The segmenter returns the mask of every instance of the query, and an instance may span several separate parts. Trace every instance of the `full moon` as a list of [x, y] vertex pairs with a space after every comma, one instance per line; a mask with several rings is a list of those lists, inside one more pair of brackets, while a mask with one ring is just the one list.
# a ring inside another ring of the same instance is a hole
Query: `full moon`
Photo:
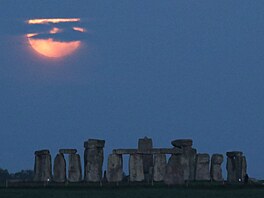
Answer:
[[80, 41], [64, 42], [55, 41], [52, 39], [51, 38], [47, 39], [36, 39], [28, 37], [28, 41], [31, 47], [38, 53], [47, 57], [54, 58], [58, 58], [66, 56], [72, 54], [80, 45], [81, 44]]
[[[52, 36], [55, 34], [59, 33], [63, 33], [64, 30], [54, 26], [59, 23], [73, 23], [78, 22], [81, 20], [78, 18], [56, 18], [52, 19], [31, 19], [26, 22], [30, 25], [38, 24], [42, 24], [46, 25], [53, 24], [51, 29], [47, 32], [44, 32], [45, 35], [46, 34], [50, 35], [50, 38], [42, 38], [36, 37], [42, 34], [44, 33], [42, 32], [40, 33], [35, 32], [26, 34], [27, 39], [30, 47], [36, 52], [46, 57], [53, 58], [59, 58], [67, 56], [72, 54], [80, 47], [81, 43], [82, 42], [77, 40], [69, 41], [58, 41], [53, 39]], [[85, 31], [85, 29], [80, 27], [73, 26], [72, 28], [71, 26], [72, 31], [76, 31], [80, 33], [86, 32]]]

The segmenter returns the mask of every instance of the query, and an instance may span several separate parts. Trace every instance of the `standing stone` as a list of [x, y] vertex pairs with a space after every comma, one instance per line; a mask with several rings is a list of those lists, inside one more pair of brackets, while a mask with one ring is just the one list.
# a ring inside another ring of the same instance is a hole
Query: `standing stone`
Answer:
[[52, 177], [51, 170], [51, 156], [49, 150], [40, 150], [35, 152], [35, 157], [34, 174], [34, 181], [50, 181]]
[[181, 156], [181, 163], [184, 170], [184, 180], [187, 181], [193, 181], [195, 178], [196, 157], [196, 153], [197, 153], [196, 149], [192, 148], [193, 142], [191, 139], [178, 139], [171, 142], [172, 145], [177, 148], [181, 148], [183, 152]]
[[165, 180], [164, 179], [164, 178], [166, 171], [166, 155], [164, 154], [155, 154], [154, 157], [154, 167], [153, 180], [157, 182]]
[[213, 154], [211, 160], [211, 167], [210, 171], [211, 179], [214, 181], [223, 181], [222, 170], [221, 163], [222, 165], [223, 159], [223, 155], [221, 154]]
[[197, 154], [196, 159], [196, 173], [195, 180], [199, 181], [200, 180], [210, 180], [209, 166], [210, 158], [209, 154]]
[[246, 173], [247, 166], [246, 161], [246, 159], [242, 152], [236, 151], [231, 151], [233, 152], [228, 152], [226, 153], [227, 157], [227, 163], [226, 167], [227, 171], [227, 181], [233, 183], [240, 182], [244, 182], [244, 180]]
[[69, 154], [69, 159], [68, 176], [68, 181], [73, 182], [80, 182], [82, 178], [82, 171], [81, 166], [80, 155], [78, 154]]
[[184, 184], [184, 170], [183, 166], [181, 162], [181, 155], [173, 155], [169, 158], [168, 163], [166, 166], [166, 170], [165, 174], [164, 179], [165, 184], [169, 185]]
[[53, 176], [53, 180], [56, 182], [65, 182], [66, 180], [66, 160], [65, 162], [64, 155], [62, 154], [57, 154], [54, 160], [54, 164], [53, 171], [54, 175]]
[[89, 141], [84, 142], [85, 151], [84, 154], [84, 180], [88, 182], [100, 182], [102, 178], [102, 168], [104, 157], [103, 149], [105, 144], [105, 142], [104, 140], [92, 139], [87, 140]]
[[242, 168], [241, 173], [242, 171], [241, 175], [243, 183], [245, 181], [245, 177], [247, 173], [247, 166], [246, 157], [244, 156], [242, 156]]
[[[153, 167], [153, 155], [151, 154], [144, 154], [142, 155], [143, 159], [143, 166], [144, 176], [145, 180], [149, 180], [151, 173], [149, 172]], [[141, 152], [146, 152], [150, 151], [153, 147], [152, 139], [147, 137], [142, 138], [144, 139], [139, 139], [138, 142], [138, 150]]]
[[121, 182], [123, 179], [123, 162], [122, 155], [114, 154], [110, 154], [108, 158], [107, 170], [106, 177], [108, 182]]
[[144, 179], [143, 162], [143, 158], [141, 154], [131, 154], [129, 160], [129, 177], [131, 182], [136, 181], [143, 181]]

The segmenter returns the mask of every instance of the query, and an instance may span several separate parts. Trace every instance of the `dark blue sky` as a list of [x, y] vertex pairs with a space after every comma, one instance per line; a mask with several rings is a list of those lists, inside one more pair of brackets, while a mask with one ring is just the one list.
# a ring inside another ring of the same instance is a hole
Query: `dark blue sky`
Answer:
[[[35, 149], [49, 148], [54, 156], [61, 147], [77, 148], [80, 154], [83, 154], [83, 142], [89, 138], [101, 138], [106, 140], [105, 157], [113, 148], [124, 147], [136, 147], [138, 138], [146, 136], [152, 137], [155, 147], [170, 147], [170, 141], [179, 138], [192, 138], [199, 153], [223, 153], [232, 150], [242, 150], [248, 159], [248, 172], [251, 177], [264, 178], [263, 166], [264, 109], [264, 2], [260, 0], [249, 1], [239, 0], [235, 1], [225, 0], [218, 1], [206, 0], [159, 1], [151, 0], [125, 1], [121, 0], [111, 1], [66, 0], [56, 1], [18, 1], [2, 0], [0, 7], [0, 21], [2, 25], [0, 29], [0, 128], [0, 167], [7, 168], [12, 171], [29, 168], [33, 168]], [[41, 58], [32, 54], [24, 37], [26, 29], [24, 21], [31, 18], [51, 18], [53, 17], [81, 17], [89, 32], [83, 39], [84, 46], [75, 54], [60, 61]]]

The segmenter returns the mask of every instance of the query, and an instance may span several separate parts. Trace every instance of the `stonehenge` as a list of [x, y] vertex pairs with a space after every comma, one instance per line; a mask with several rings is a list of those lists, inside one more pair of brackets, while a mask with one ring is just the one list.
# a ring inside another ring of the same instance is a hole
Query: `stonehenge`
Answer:
[[244, 182], [244, 180], [246, 173], [247, 165], [246, 158], [247, 157], [243, 156], [243, 153], [239, 151], [232, 151], [226, 153], [227, 159], [226, 170], [227, 168], [227, 181], [231, 183], [235, 183]]
[[153, 177], [153, 181], [159, 182], [164, 180], [164, 178], [166, 171], [166, 155], [164, 154], [155, 154], [154, 157], [154, 162]]
[[[93, 139], [89, 139], [84, 142], [84, 167], [82, 168], [80, 155], [77, 153], [77, 149], [72, 149], [64, 148], [59, 150], [54, 159], [53, 170], [52, 167], [50, 150], [41, 150], [35, 151], [34, 178], [34, 182], [47, 182], [52, 181], [57, 183], [76, 182], [101, 182], [118, 183], [123, 181], [136, 182], [145, 182], [149, 183], [158, 182], [163, 182], [168, 185], [181, 185], [189, 182], [200, 181], [208, 181], [223, 182], [224, 180], [222, 173], [222, 165], [224, 158], [222, 154], [212, 154], [211, 159], [209, 154], [205, 153], [197, 153], [196, 149], [192, 147], [194, 142], [190, 139], [176, 139], [171, 142], [172, 147], [168, 148], [154, 148], [153, 143], [151, 138], [146, 137], [138, 139], [138, 148], [123, 148], [115, 149], [108, 155], [106, 171], [104, 173], [104, 178], [102, 178], [104, 157], [104, 152], [105, 140]], [[231, 151], [226, 153], [227, 159], [226, 167], [227, 173], [227, 181], [230, 183], [242, 183], [247, 173], [247, 164], [246, 159], [242, 152], [238, 151]], [[126, 178], [124, 172], [123, 155], [129, 155], [128, 170], [129, 174]], [[68, 160], [65, 160], [65, 155], [68, 155]], [[82, 170], [84, 174], [82, 178]]]
[[123, 179], [123, 160], [122, 155], [116, 154], [110, 154], [108, 158], [107, 171], [106, 175], [107, 179], [107, 181], [112, 182], [121, 182]]
[[209, 167], [210, 158], [209, 154], [197, 154], [196, 157], [196, 162], [195, 179], [197, 181], [201, 181], [210, 180], [210, 176]]
[[[144, 154], [142, 155], [143, 161], [143, 166], [144, 178], [145, 180], [149, 180], [152, 175], [151, 171], [153, 168], [153, 154]], [[145, 137], [143, 138], [138, 140], [138, 150], [144, 152], [146, 152], [151, 151], [151, 150], [153, 147], [152, 139], [150, 138]]]
[[76, 154], [69, 154], [69, 158], [68, 175], [68, 181], [71, 182], [77, 182], [81, 181], [82, 177], [81, 161], [80, 156], [81, 155], [74, 153]]
[[105, 144], [105, 140], [89, 139], [88, 141], [84, 142], [85, 151], [84, 152], [84, 180], [88, 182], [100, 182], [102, 178], [102, 167], [104, 158], [104, 154], [103, 149]]
[[193, 141], [189, 139], [179, 139], [171, 142], [171, 143], [175, 148], [179, 148], [182, 149], [181, 162], [182, 167], [183, 165], [184, 173], [184, 180], [186, 181], [190, 181], [194, 180], [195, 174], [195, 165], [196, 153], [196, 149], [192, 148]]
[[66, 161], [63, 154], [59, 153], [60, 154], [57, 154], [54, 160], [53, 175], [53, 180], [56, 182], [65, 182], [66, 180]]
[[222, 165], [223, 159], [223, 155], [221, 154], [213, 154], [211, 158], [211, 162], [210, 175], [212, 180], [215, 181], [219, 181], [217, 182], [223, 181], [222, 170], [221, 163]]
[[[74, 182], [78, 182], [82, 180], [82, 173], [80, 155], [78, 154], [76, 149], [60, 149], [54, 160], [53, 175], [53, 181], [56, 182], [67, 182], [65, 181]], [[66, 161], [64, 155], [64, 154], [68, 154], [68, 176], [67, 178], [66, 171]]]
[[130, 181], [143, 181], [144, 179], [144, 170], [143, 159], [143, 155], [139, 154], [131, 154], [129, 160], [129, 177]]
[[165, 184], [172, 185], [180, 184], [184, 184], [184, 167], [181, 160], [183, 160], [182, 159], [181, 155], [172, 155], [169, 159], [167, 164], [166, 166], [166, 170], [165, 174], [164, 179]]
[[52, 177], [51, 170], [52, 172], [51, 163], [51, 156], [49, 150], [40, 150], [35, 152], [35, 156], [34, 173], [34, 181], [38, 182], [45, 181], [50, 181]]

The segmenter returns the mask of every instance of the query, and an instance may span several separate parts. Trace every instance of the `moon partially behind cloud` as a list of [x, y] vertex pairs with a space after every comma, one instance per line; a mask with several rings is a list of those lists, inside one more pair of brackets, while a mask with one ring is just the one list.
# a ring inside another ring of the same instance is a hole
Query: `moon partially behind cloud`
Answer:
[[[45, 57], [52, 58], [61, 58], [73, 54], [82, 44], [81, 40], [76, 39], [71, 36], [71, 39], [66, 38], [65, 35], [69, 35], [69, 33], [77, 32], [81, 34], [87, 31], [78, 25], [81, 19], [79, 18], [49, 18], [47, 19], [31, 19], [25, 22], [29, 25], [42, 25], [47, 26], [48, 31], [35, 32], [31, 32], [26, 35], [29, 45], [34, 51], [41, 55]], [[68, 28], [57, 26], [61, 23], [69, 23]]]

